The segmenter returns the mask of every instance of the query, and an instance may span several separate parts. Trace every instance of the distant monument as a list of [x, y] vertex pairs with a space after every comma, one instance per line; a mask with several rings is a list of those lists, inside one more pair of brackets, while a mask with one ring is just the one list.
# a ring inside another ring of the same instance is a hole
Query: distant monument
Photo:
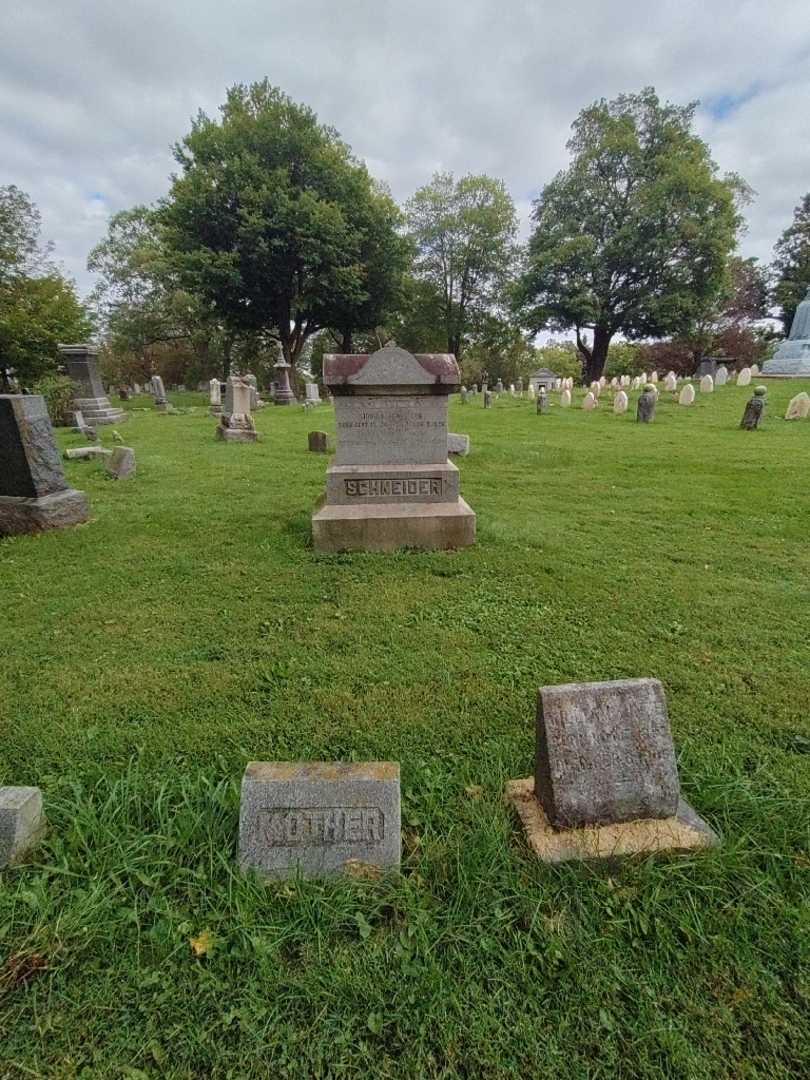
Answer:
[[76, 409], [81, 411], [85, 420], [91, 425], [120, 423], [129, 418], [123, 410], [113, 407], [104, 390], [97, 366], [98, 349], [87, 344], [58, 345], [60, 356], [68, 375], [75, 385], [74, 403]]
[[448, 460], [448, 396], [459, 389], [459, 370], [454, 356], [447, 354], [411, 354], [391, 343], [372, 354], [327, 354], [324, 358], [324, 384], [334, 397], [337, 434], [336, 456], [327, 471], [326, 494], [317, 506], [312, 521], [314, 548], [319, 551], [367, 550], [390, 551], [400, 548], [442, 549], [471, 545], [475, 537], [475, 514], [459, 494], [459, 469]]
[[773, 358], [765, 363], [761, 371], [761, 375], [802, 376], [810, 376], [810, 287], [808, 289], [806, 297], [797, 307], [791, 327], [789, 337], [780, 344]]

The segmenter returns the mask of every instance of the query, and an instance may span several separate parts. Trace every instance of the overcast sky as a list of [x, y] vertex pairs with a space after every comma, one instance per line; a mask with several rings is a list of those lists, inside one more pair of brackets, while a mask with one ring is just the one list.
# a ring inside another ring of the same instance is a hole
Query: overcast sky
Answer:
[[661, 97], [680, 103], [700, 98], [699, 127], [721, 169], [738, 171], [757, 190], [742, 251], [767, 260], [796, 203], [810, 188], [810, 3], [806, 0], [443, 0], [133, 0], [122, 4], [99, 0], [5, 0], [0, 18], [0, 185], [14, 183], [29, 193], [42, 211], [44, 236], [55, 243], [55, 256], [86, 291], [93, 283], [85, 268], [88, 251], [103, 236], [110, 213], [164, 195], [173, 165], [170, 150], [199, 108], [214, 115], [228, 85], [265, 77], [318, 112], [402, 201], [438, 169], [483, 172], [504, 178], [518, 206], [525, 232], [532, 197], [567, 161], [565, 146], [571, 121], [591, 100], [654, 85]]

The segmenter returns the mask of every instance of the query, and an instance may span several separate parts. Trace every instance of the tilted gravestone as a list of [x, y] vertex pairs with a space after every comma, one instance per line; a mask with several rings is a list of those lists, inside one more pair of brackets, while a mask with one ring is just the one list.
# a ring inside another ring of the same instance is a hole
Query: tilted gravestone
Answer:
[[74, 398], [75, 408], [82, 412], [85, 421], [92, 425], [120, 423], [128, 418], [128, 414], [118, 408], [113, 407], [104, 389], [97, 367], [98, 349], [86, 344], [58, 345], [59, 355], [68, 375], [75, 387]]
[[663, 687], [658, 680], [646, 678], [542, 687], [538, 695], [535, 779], [511, 781], [506, 793], [521, 815], [534, 851], [549, 862], [660, 850], [701, 848], [718, 843], [716, 835], [680, 797], [680, 788]]
[[155, 409], [160, 412], [169, 412], [169, 405], [162, 377], [158, 375], [153, 375], [150, 380]]
[[86, 521], [90, 515], [86, 494], [69, 487], [55, 441], [44, 398], [38, 395], [0, 395], [0, 535], [34, 532], [50, 528], [63, 527]]
[[467, 546], [475, 540], [475, 514], [459, 494], [459, 470], [448, 458], [447, 441], [448, 395], [459, 388], [459, 373], [455, 358], [448, 354], [413, 355], [391, 344], [373, 354], [350, 355], [328, 354], [324, 357], [324, 382], [334, 395], [337, 433], [336, 456], [327, 470], [326, 492], [312, 516], [314, 549], [329, 552], [352, 550], [389, 551], [399, 548], [441, 549]]
[[105, 473], [113, 479], [126, 479], [136, 474], [136, 462], [134, 449], [123, 446], [116, 446], [105, 464]]
[[239, 834], [240, 863], [243, 870], [254, 870], [268, 877], [315, 876], [343, 871], [354, 865], [398, 867], [401, 855], [400, 824], [400, 765], [390, 762], [343, 763], [339, 762], [250, 762], [242, 780]]
[[41, 839], [46, 829], [41, 790], [36, 787], [7, 787], [0, 787], [0, 869], [21, 860]]

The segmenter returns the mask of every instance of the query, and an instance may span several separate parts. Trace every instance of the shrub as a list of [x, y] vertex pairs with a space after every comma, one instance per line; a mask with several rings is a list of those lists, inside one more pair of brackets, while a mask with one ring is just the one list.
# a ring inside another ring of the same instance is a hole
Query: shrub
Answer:
[[45, 399], [48, 412], [51, 422], [55, 426], [68, 426], [70, 422], [70, 413], [73, 409], [73, 402], [75, 389], [72, 381], [64, 375], [47, 375], [34, 384], [32, 388], [32, 393], [42, 395]]

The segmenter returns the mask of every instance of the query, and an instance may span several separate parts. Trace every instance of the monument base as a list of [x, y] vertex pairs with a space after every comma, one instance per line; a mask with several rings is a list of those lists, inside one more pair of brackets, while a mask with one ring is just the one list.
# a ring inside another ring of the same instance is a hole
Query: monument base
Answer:
[[128, 419], [128, 413], [120, 409], [113, 407], [107, 397], [97, 397], [93, 398], [74, 398], [75, 408], [82, 413], [85, 423], [91, 426], [122, 423]]
[[47, 529], [71, 526], [87, 521], [90, 513], [88, 500], [83, 492], [71, 488], [38, 498], [29, 498], [13, 496], [0, 496], [0, 535], [12, 535], [39, 532]]
[[680, 799], [677, 812], [673, 817], [662, 819], [644, 819], [618, 824], [600, 825], [558, 830], [549, 824], [541, 804], [534, 794], [534, 779], [530, 777], [506, 782], [505, 798], [516, 810], [522, 822], [528, 843], [535, 855], [545, 862], [556, 863], [573, 860], [601, 859], [666, 851], [691, 851], [718, 846], [720, 841], [717, 835], [684, 800]]
[[209, 405], [209, 410], [208, 408], [209, 415], [216, 418], [221, 417], [222, 413], [222, 407], [215, 405]]
[[222, 441], [253, 442], [259, 440], [259, 433], [254, 430], [235, 428], [227, 428], [220, 425], [215, 429], [217, 439]]
[[388, 552], [403, 548], [434, 550], [459, 548], [472, 545], [475, 540], [476, 515], [461, 496], [453, 502], [397, 503], [357, 506], [326, 504], [323, 497], [316, 506], [312, 519], [313, 544], [316, 551], [331, 553], [346, 551]]

